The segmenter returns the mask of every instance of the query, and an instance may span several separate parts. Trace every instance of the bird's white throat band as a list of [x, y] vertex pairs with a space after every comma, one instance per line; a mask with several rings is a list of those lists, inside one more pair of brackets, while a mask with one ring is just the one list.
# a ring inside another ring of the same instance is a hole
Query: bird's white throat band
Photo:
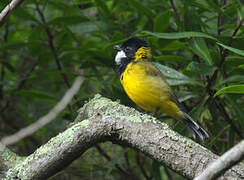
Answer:
[[115, 61], [117, 65], [121, 64], [121, 62], [122, 58], [126, 58], [126, 55], [122, 49], [120, 52], [119, 50], [115, 58]]

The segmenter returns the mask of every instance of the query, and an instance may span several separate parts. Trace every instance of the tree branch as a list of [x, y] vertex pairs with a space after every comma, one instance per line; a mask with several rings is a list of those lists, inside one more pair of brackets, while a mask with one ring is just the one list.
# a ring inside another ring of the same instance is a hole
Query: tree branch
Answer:
[[0, 28], [6, 21], [6, 20], [13, 11], [25, 0], [12, 0], [11, 3], [10, 3], [4, 8], [0, 14]]
[[41, 128], [45, 125], [52, 121], [70, 102], [73, 97], [78, 91], [83, 81], [83, 79], [80, 75], [75, 81], [73, 85], [66, 93], [62, 99], [49, 113], [42, 117], [34, 123], [22, 129], [16, 133], [12, 135], [2, 138], [1, 143], [4, 145], [9, 145], [13, 144], [26, 137], [30, 135], [35, 132]]
[[68, 78], [66, 73], [64, 73], [63, 68], [61, 64], [60, 60], [56, 51], [54, 43], [54, 38], [47, 24], [46, 23], [46, 19], [42, 11], [41, 11], [38, 3], [37, 0], [34, 0], [35, 6], [36, 4], [36, 9], [40, 17], [44, 27], [47, 35], [48, 37], [48, 44], [50, 48], [52, 54], [56, 63], [57, 67], [60, 72], [67, 87], [70, 88], [71, 86]]
[[[212, 162], [219, 157], [190, 139], [184, 137], [173, 131], [165, 124], [158, 121], [153, 117], [149, 115], [141, 113], [132, 108], [121, 105], [117, 102], [113, 102], [98, 95], [85, 105], [80, 111], [79, 115], [72, 126], [62, 133], [51, 139], [49, 142], [42, 146], [20, 163], [7, 171], [5, 179], [10, 179], [14, 177], [18, 179], [45, 179], [53, 175], [68, 165], [88, 149], [99, 142], [110, 141], [114, 143], [128, 146], [140, 151], [157, 161], [191, 180], [198, 175]], [[239, 179], [244, 179], [244, 165], [240, 164], [225, 172], [220, 179], [236, 178]]]
[[198, 177], [193, 180], [200, 180], [213, 179], [217, 179], [215, 178], [219, 176], [218, 175], [227, 169], [228, 169], [234, 165], [241, 161], [241, 160], [244, 156], [244, 140], [242, 141], [231, 149], [225, 153], [218, 159], [207, 167]]

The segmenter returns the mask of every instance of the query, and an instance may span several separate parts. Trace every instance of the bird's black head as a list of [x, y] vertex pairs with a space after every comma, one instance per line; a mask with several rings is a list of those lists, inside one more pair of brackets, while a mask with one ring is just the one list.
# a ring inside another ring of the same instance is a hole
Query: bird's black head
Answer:
[[132, 37], [126, 41], [121, 45], [117, 45], [114, 47], [117, 51], [118, 50], [117, 54], [115, 58], [115, 62], [118, 67], [120, 75], [124, 71], [126, 67], [131, 61], [136, 60], [146, 59], [146, 58], [150, 59], [151, 57], [150, 49], [148, 44], [144, 39], [137, 37]]

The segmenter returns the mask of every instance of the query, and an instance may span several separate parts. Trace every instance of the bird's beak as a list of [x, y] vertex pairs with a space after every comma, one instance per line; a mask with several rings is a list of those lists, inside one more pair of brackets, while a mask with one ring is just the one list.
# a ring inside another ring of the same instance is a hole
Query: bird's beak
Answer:
[[122, 50], [120, 45], [116, 45], [115, 44], [114, 49], [119, 51]]

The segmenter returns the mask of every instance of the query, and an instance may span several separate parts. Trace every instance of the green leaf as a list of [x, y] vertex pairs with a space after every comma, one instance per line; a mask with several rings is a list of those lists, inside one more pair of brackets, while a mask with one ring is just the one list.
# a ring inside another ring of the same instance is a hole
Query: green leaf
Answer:
[[192, 49], [194, 53], [201, 57], [210, 65], [214, 64], [212, 63], [212, 59], [209, 52], [208, 48], [204, 39], [200, 38], [193, 38], [189, 41], [189, 45], [191, 49]]
[[191, 71], [200, 75], [212, 75], [217, 68], [217, 67], [204, 64], [202, 63], [192, 62], [187, 66], [187, 70], [191, 70]]
[[167, 81], [171, 87], [172, 86], [184, 85], [188, 84], [192, 85], [196, 85], [204, 87], [204, 85], [200, 82], [196, 80], [190, 79], [174, 79], [168, 78]]
[[116, 164], [117, 164], [123, 155], [127, 152], [129, 148], [127, 148], [123, 149], [123, 150], [118, 152], [114, 155], [112, 160], [110, 161], [110, 165], [107, 171], [105, 176], [107, 176], [111, 173], [113, 169], [115, 169]]
[[244, 50], [237, 49], [223, 44], [222, 43], [218, 43], [217, 41], [217, 45], [218, 44], [224, 48], [229, 50], [230, 51], [239, 55], [244, 56]]
[[56, 25], [73, 25], [81, 23], [81, 22], [88, 21], [88, 18], [78, 15], [80, 16], [71, 16], [57, 17], [49, 21], [47, 24]]
[[201, 37], [214, 40], [217, 41], [217, 39], [216, 38], [205, 33], [199, 32], [185, 32], [169, 33], [159, 33], [147, 31], [142, 31], [142, 33], [146, 35], [150, 35], [158, 38], [167, 39], [177, 39], [188, 38], [197, 37]]
[[153, 180], [161, 180], [162, 179], [160, 171], [160, 164], [158, 162], [154, 160], [152, 164], [152, 168]]
[[167, 51], [176, 51], [182, 49], [186, 49], [187, 47], [186, 43], [182, 42], [181, 42], [178, 40], [172, 40], [172, 41], [166, 44], [164, 45], [166, 46], [160, 47], [160, 50]]
[[205, 106], [207, 101], [209, 97], [208, 96], [204, 96], [204, 97], [197, 106], [196, 106], [191, 110], [190, 114], [193, 119], [198, 119], [206, 108], [206, 106]]
[[142, 3], [137, 0], [131, 0], [127, 2], [129, 3], [133, 6], [132, 7], [136, 9], [140, 12], [147, 15], [147, 16], [154, 17], [155, 17], [156, 14], [151, 10], [153, 9], [151, 9], [144, 4], [146, 3]]
[[110, 13], [110, 12], [105, 2], [106, 1], [100, 0], [95, 0], [96, 5], [101, 15], [102, 14], [104, 17], [108, 17]]
[[15, 93], [18, 95], [23, 96], [38, 100], [39, 101], [45, 102], [48, 103], [55, 103], [57, 102], [57, 98], [54, 97], [48, 94], [37, 89], [31, 89], [29, 90], [20, 90]]
[[231, 76], [225, 79], [221, 80], [218, 84], [219, 85], [226, 84], [224, 83], [238, 82], [236, 83], [240, 82], [240, 83], [244, 82], [244, 75], [235, 75]]
[[161, 62], [187, 62], [191, 61], [191, 60], [187, 58], [182, 56], [172, 55], [164, 55], [160, 56], [154, 57], [155, 60]]
[[181, 102], [185, 101], [189, 99], [198, 97], [197, 94], [192, 93], [194, 92], [182, 91], [176, 91], [175, 93], [178, 98], [179, 102]]
[[244, 65], [239, 65], [238, 67], [242, 69], [244, 69]]
[[76, 25], [74, 25], [69, 29], [73, 32], [71, 33], [80, 34], [88, 33], [96, 31], [106, 30], [107, 26], [107, 24], [106, 24], [102, 21], [91, 21], [93, 22], [86, 21], [88, 22], [83, 22]]
[[244, 84], [242, 85], [233, 85], [226, 87], [223, 88], [217, 91], [214, 96], [215, 97], [221, 94], [226, 93], [236, 93], [240, 94], [244, 93]]
[[164, 75], [166, 77], [177, 79], [189, 79], [187, 76], [173, 69], [166, 66], [162, 65], [158, 63], [153, 63]]
[[14, 14], [16, 17], [24, 19], [25, 21], [28, 20], [35, 22], [38, 22], [40, 24], [42, 23], [31, 14], [29, 12], [26, 8], [18, 7], [20, 8], [17, 8]]
[[167, 79], [168, 77], [167, 82], [168, 80], [169, 84], [173, 86], [174, 85], [190, 84], [202, 86], [204, 85], [199, 81], [192, 79], [185, 75], [173, 69], [166, 66], [162, 65], [158, 63], [153, 63], [160, 71]]
[[154, 32], [162, 32], [166, 29], [167, 29], [170, 23], [169, 21], [170, 19], [171, 14], [170, 11], [166, 11], [162, 13], [160, 13], [156, 16], [154, 20], [154, 24], [153, 28]]
[[231, 107], [236, 111], [238, 118], [237, 118], [240, 123], [243, 127], [244, 130], [244, 112], [242, 110], [243, 107], [242, 106], [239, 102], [238, 104], [237, 97], [235, 97], [232, 95], [229, 94], [225, 96], [226, 100], [230, 103]]

